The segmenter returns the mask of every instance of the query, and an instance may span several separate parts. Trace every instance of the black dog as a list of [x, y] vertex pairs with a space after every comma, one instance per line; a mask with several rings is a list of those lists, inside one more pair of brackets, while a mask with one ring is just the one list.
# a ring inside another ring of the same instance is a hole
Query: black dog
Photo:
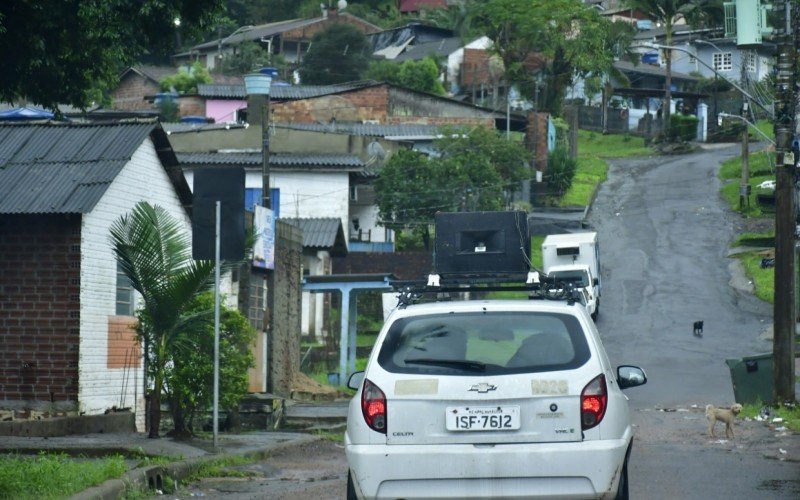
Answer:
[[693, 324], [693, 332], [695, 336], [702, 336], [703, 332], [703, 323], [705, 323], [701, 320], [702, 321], [695, 321]]

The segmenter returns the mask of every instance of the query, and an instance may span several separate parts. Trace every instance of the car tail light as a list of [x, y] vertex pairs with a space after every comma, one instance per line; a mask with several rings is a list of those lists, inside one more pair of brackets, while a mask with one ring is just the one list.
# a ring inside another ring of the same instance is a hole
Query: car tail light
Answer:
[[361, 397], [361, 403], [362, 411], [365, 421], [370, 428], [381, 433], [386, 434], [386, 400], [385, 395], [382, 390], [368, 379], [365, 379]]
[[606, 411], [608, 398], [605, 376], [601, 374], [586, 385], [582, 391], [581, 396], [581, 415], [582, 429], [586, 430], [597, 426], [602, 420]]

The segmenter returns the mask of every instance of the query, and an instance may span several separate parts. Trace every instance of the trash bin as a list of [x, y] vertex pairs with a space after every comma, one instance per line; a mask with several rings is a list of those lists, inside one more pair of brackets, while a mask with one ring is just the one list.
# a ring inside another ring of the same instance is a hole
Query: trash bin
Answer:
[[773, 375], [773, 353], [764, 353], [736, 359], [727, 359], [726, 363], [730, 370], [734, 394], [736, 402], [742, 404], [754, 404], [759, 403], [772, 404], [774, 382]]

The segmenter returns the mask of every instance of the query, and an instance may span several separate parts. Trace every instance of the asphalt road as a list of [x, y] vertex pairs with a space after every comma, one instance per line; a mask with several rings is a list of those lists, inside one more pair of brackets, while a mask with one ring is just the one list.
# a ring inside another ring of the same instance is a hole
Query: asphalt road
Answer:
[[[738, 153], [736, 147], [688, 155], [615, 161], [590, 214], [590, 221], [600, 233], [604, 285], [598, 326], [613, 364], [638, 364], [648, 372], [648, 385], [628, 390], [636, 432], [630, 472], [631, 497], [638, 499], [800, 499], [800, 438], [784, 436], [760, 422], [737, 422], [735, 440], [709, 438], [702, 409], [709, 403], [727, 407], [734, 399], [730, 376], [725, 360], [771, 350], [771, 344], [762, 338], [771, 323], [771, 307], [731, 284], [731, 279], [742, 277], [731, 270], [731, 260], [725, 257], [739, 222], [720, 199], [716, 170], [721, 161]], [[341, 445], [324, 442], [284, 452], [247, 468], [256, 475], [248, 479], [208, 480], [189, 486], [179, 498], [189, 498], [192, 493], [215, 499], [280, 498], [319, 500], [344, 498], [346, 465]], [[693, 336], [692, 322], [704, 320], [704, 337]]]
[[[718, 195], [721, 186], [716, 174], [720, 162], [739, 153], [738, 146], [681, 156], [642, 158], [613, 161], [608, 180], [601, 187], [589, 218], [601, 237], [603, 288], [598, 326], [613, 364], [636, 364], [647, 370], [648, 385], [629, 390], [637, 436], [630, 468], [631, 495], [635, 498], [697, 498], [800, 498], [800, 467], [797, 463], [766, 458], [780, 456], [781, 440], [762, 423], [739, 423], [740, 436], [735, 442], [709, 439], [701, 409], [707, 404], [730, 406], [734, 401], [730, 372], [724, 360], [772, 351], [771, 342], [764, 339], [772, 320], [772, 307], [730, 283], [743, 280], [726, 254], [741, 222]], [[692, 327], [695, 320], [704, 320], [704, 336], [694, 336]]]

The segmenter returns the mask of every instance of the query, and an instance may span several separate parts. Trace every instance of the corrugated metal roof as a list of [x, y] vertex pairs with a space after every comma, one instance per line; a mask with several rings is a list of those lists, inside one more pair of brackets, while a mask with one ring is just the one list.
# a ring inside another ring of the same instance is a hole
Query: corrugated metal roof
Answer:
[[[175, 56], [190, 56], [197, 51], [216, 50], [221, 46], [226, 47], [232, 45], [238, 45], [245, 41], [256, 41], [281, 34], [302, 27], [326, 21], [328, 18], [325, 16], [306, 19], [296, 19], [280, 21], [251, 27], [243, 27], [239, 29], [231, 35], [218, 39], [206, 42], [193, 46], [190, 51], [178, 54]], [[353, 20], [358, 20], [373, 31], [381, 31], [379, 27], [365, 20], [341, 11], [338, 16], [349, 18]]]
[[301, 229], [303, 234], [303, 246], [309, 248], [332, 248], [336, 245], [337, 236], [341, 235], [342, 240], [344, 235], [340, 218], [280, 218], [284, 221]]
[[419, 124], [382, 124], [360, 123], [341, 123], [331, 124], [309, 123], [298, 123], [294, 124], [280, 124], [275, 126], [282, 128], [318, 132], [338, 133], [359, 136], [379, 137], [396, 136], [414, 137], [435, 136], [439, 134], [439, 126], [435, 125]]
[[[270, 168], [299, 169], [332, 169], [345, 171], [362, 169], [366, 166], [357, 155], [343, 154], [275, 154], [270, 156]], [[261, 166], [263, 159], [261, 153], [177, 153], [177, 157], [180, 164], [186, 166], [217, 166], [222, 165]]]
[[[287, 86], [277, 85], [270, 87], [270, 99], [275, 101], [286, 100], [301, 100], [355, 90], [380, 84], [374, 81], [360, 81], [331, 85], [293, 85]], [[237, 99], [246, 100], [245, 85], [227, 85], [199, 84], [197, 92], [199, 96], [207, 98]]]
[[[636, 73], [662, 77], [665, 77], [666, 73], [665, 68], [642, 63], [635, 65], [633, 63], [626, 61], [617, 61], [613, 63], [614, 67], [620, 71]], [[700, 79], [688, 74], [672, 71], [671, 74], [671, 78], [690, 81], [696, 81]]]
[[446, 57], [465, 45], [460, 37], [451, 37], [439, 40], [408, 45], [404, 51], [394, 59], [397, 62], [402, 62], [408, 60], [421, 60], [428, 56], [439, 57]]
[[0, 214], [65, 213], [89, 213], [102, 196], [109, 185], [152, 131], [156, 124], [136, 124], [79, 125], [73, 124], [38, 124], [0, 125]]

